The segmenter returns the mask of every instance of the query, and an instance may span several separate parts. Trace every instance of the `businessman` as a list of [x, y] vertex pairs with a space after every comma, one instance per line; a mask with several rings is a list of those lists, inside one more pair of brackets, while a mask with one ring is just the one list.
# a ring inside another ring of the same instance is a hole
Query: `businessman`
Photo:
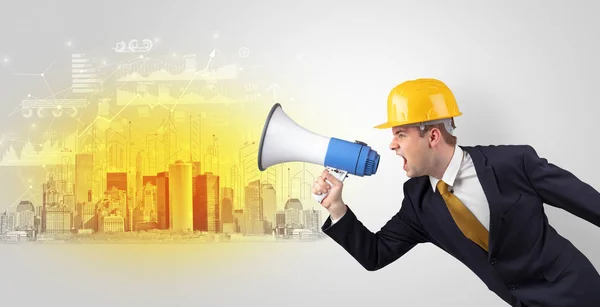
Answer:
[[600, 275], [588, 259], [569, 241], [560, 235], [549, 224], [543, 208], [544, 203], [561, 208], [600, 227], [600, 193], [567, 171], [550, 163], [529, 145], [471, 146], [457, 145], [457, 139], [454, 135], [454, 117], [462, 115], [451, 91], [442, 81], [431, 79], [418, 79], [404, 82], [393, 88], [388, 97], [388, 121], [375, 128], [391, 129], [393, 136], [390, 147], [403, 160], [403, 168], [409, 178], [403, 185], [404, 195], [400, 209], [379, 231], [373, 233], [363, 225], [342, 198], [343, 184], [325, 170], [314, 182], [312, 192], [316, 194], [329, 193], [321, 203], [330, 213], [321, 230], [342, 247], [366, 269], [372, 271], [380, 269], [397, 260], [419, 243], [432, 243], [458, 259], [477, 275], [490, 289], [511, 306], [584, 307], [600, 307]]

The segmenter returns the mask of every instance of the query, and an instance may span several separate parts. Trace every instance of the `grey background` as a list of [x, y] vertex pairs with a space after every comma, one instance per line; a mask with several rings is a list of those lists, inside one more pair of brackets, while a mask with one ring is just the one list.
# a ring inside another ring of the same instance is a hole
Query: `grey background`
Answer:
[[[216, 46], [233, 54], [242, 46], [250, 48], [252, 63], [263, 66], [258, 74], [267, 82], [278, 81], [287, 112], [307, 128], [323, 134], [366, 141], [383, 155], [378, 174], [370, 178], [351, 178], [346, 181], [344, 199], [367, 227], [375, 232], [400, 208], [402, 183], [406, 180], [399, 161], [387, 148], [392, 133], [371, 129], [385, 119], [385, 100], [390, 89], [403, 80], [419, 77], [434, 77], [444, 80], [454, 91], [464, 115], [456, 120], [460, 144], [531, 144], [541, 155], [598, 188], [596, 157], [600, 154], [597, 142], [598, 87], [600, 62], [598, 4], [594, 1], [411, 1], [367, 2], [356, 6], [345, 2], [237, 1], [58, 1], [12, 2], [3, 3], [0, 12], [0, 57], [9, 57], [9, 64], [0, 64], [0, 112], [7, 115], [32, 88], [44, 92], [38, 80], [15, 78], [14, 72], [41, 71], [56, 58], [65, 57], [65, 41], [85, 50], [109, 51], [117, 41], [134, 38], [157, 37], [172, 50], [189, 50], [207, 54]], [[384, 305], [415, 306], [506, 306], [480, 280], [458, 261], [431, 245], [418, 246], [398, 261], [378, 272], [367, 272], [330, 239], [315, 243], [250, 243], [202, 245], [0, 245], [0, 295], [4, 305], [15, 301], [27, 306], [242, 306], [361, 306]], [[599, 229], [589, 222], [547, 205], [550, 223], [587, 255], [595, 266], [600, 268]], [[2, 168], [3, 201], [14, 201], [16, 170]], [[0, 130], [19, 122], [18, 116], [0, 120]]]

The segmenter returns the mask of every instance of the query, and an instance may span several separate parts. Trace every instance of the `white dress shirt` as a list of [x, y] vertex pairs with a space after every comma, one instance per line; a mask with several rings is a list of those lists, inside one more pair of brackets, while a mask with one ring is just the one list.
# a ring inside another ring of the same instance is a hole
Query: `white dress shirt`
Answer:
[[[469, 154], [456, 145], [452, 158], [448, 166], [441, 179], [448, 184], [449, 188], [473, 214], [482, 224], [489, 232], [489, 224], [490, 216], [489, 205], [480, 182], [479, 182], [473, 162]], [[436, 185], [440, 179], [429, 176], [431, 186], [434, 192], [436, 191]], [[332, 220], [332, 225], [341, 219]]]

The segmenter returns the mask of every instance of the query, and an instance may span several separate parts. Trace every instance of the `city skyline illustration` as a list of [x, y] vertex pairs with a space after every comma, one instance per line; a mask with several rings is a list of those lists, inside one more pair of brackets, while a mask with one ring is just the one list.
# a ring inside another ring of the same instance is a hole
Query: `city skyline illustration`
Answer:
[[[252, 71], [214, 47], [208, 54], [161, 52], [159, 39], [118, 41], [110, 50], [88, 52], [71, 49], [39, 72], [15, 72], [13, 78], [30, 78], [31, 82], [44, 84], [45, 95], [26, 93], [8, 116], [20, 119], [0, 134], [0, 168], [16, 170], [23, 192], [17, 199], [2, 201], [0, 220], [0, 236], [8, 241], [66, 240], [100, 238], [99, 234], [154, 233], [158, 236], [167, 232], [184, 236], [191, 233], [218, 234], [226, 236], [262, 236], [272, 238], [319, 238], [323, 214], [310, 195], [310, 187], [318, 168], [302, 163], [288, 163], [274, 166], [261, 173], [257, 166], [258, 144], [268, 108], [279, 99], [280, 87], [277, 83], [255, 80]], [[250, 50], [241, 46], [234, 57], [240, 60], [248, 57]]]

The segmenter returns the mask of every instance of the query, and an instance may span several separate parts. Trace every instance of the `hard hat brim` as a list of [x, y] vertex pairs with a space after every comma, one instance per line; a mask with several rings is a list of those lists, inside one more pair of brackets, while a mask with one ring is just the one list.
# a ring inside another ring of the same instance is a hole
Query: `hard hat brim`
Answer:
[[409, 121], [399, 122], [401, 121], [389, 121], [385, 123], [375, 126], [374, 127], [374, 128], [379, 129], [385, 129], [392, 128], [398, 126], [404, 126], [416, 124], [421, 123], [426, 123], [430, 121], [434, 121], [451, 118], [457, 117], [462, 115], [462, 113], [461, 112], [457, 112], [451, 116], [446, 116], [433, 119], [429, 120]]
[[385, 129], [392, 128], [392, 127], [400, 125], [400, 123], [388, 122], [375, 126], [374, 127], [374, 128], [379, 129]]

